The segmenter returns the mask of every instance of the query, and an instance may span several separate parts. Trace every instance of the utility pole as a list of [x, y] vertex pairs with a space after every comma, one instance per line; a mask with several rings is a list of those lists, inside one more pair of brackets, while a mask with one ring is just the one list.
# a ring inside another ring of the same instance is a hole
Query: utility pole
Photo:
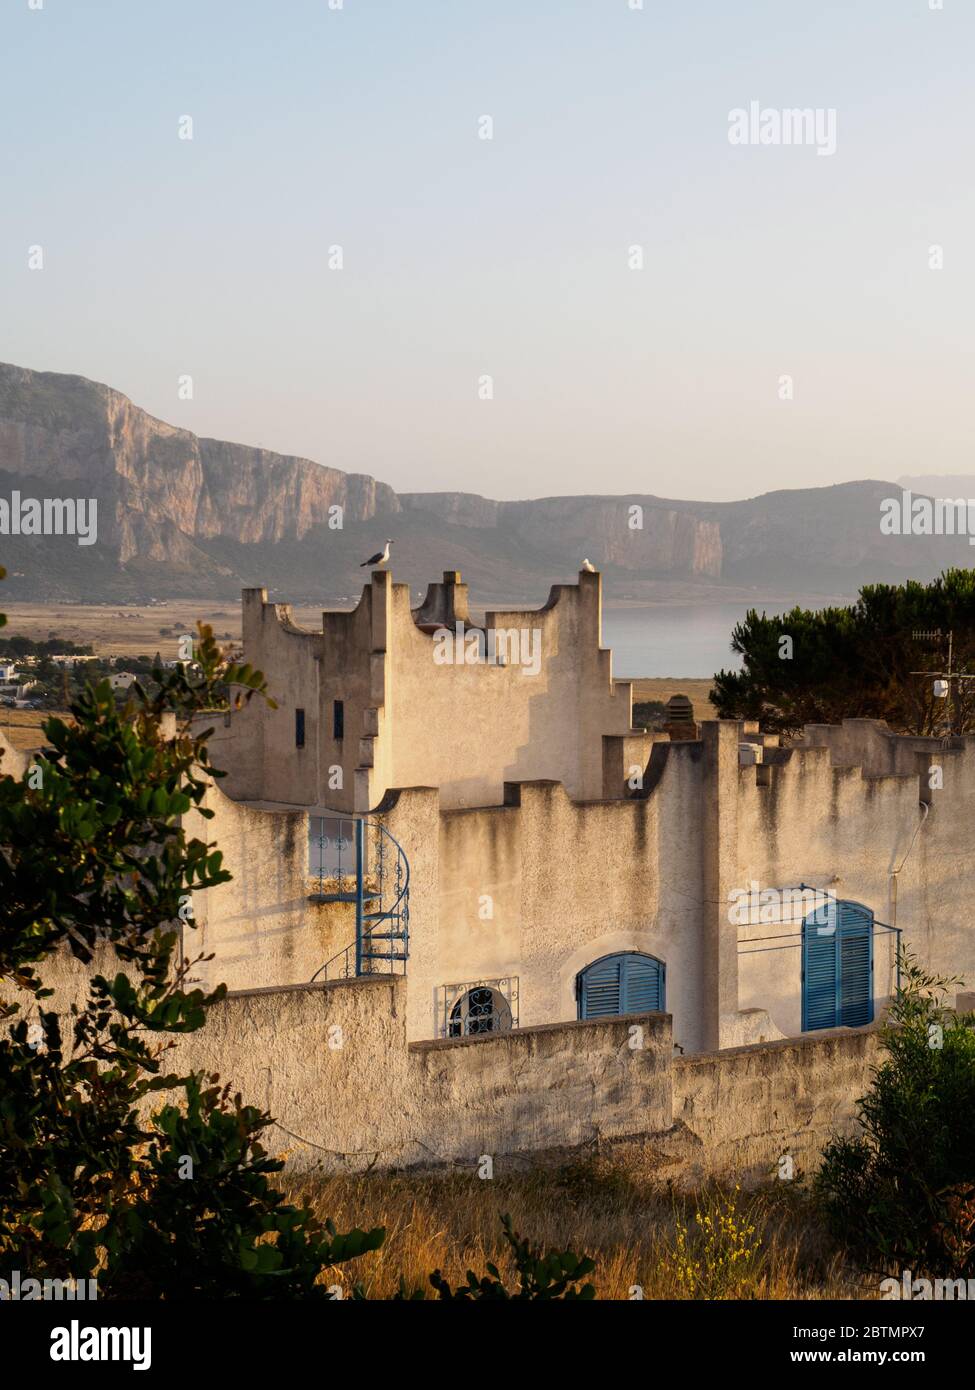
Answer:
[[[955, 733], [956, 685], [968, 681], [975, 681], [975, 674], [960, 673], [954, 670], [953, 659], [953, 629], [947, 633], [948, 652], [947, 657], [947, 669], [943, 671], [911, 671], [911, 675], [931, 677], [934, 682], [933, 694], [938, 698], [946, 698], [947, 720], [948, 725], [947, 736], [952, 738]], [[943, 642], [945, 635], [940, 629], [931, 631], [919, 630], [912, 631], [912, 639], [921, 642]]]

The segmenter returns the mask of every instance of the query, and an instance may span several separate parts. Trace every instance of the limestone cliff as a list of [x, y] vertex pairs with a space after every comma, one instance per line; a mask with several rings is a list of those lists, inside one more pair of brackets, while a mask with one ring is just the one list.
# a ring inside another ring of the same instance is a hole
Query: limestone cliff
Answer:
[[[544, 598], [552, 578], [571, 578], [584, 554], [597, 564], [636, 574], [717, 577], [722, 567], [719, 527], [650, 498], [643, 531], [627, 527], [627, 498], [558, 498], [526, 503], [499, 503], [465, 494], [410, 494], [402, 498], [373, 478], [246, 446], [204, 438], [156, 419], [107, 386], [81, 378], [0, 364], [0, 492], [20, 489], [23, 495], [94, 497], [98, 502], [98, 543], [82, 554], [69, 537], [0, 537], [0, 548], [17, 594], [90, 598], [232, 592], [242, 583], [267, 582], [297, 596], [317, 596], [359, 584], [358, 561], [388, 535], [397, 535], [397, 575], [419, 583], [448, 565], [464, 569], [471, 582], [493, 596]], [[345, 510], [342, 531], [328, 528], [329, 509], [338, 504]]]
[[178, 562], [192, 553], [176, 539], [203, 540], [222, 537], [247, 545], [300, 539], [328, 519], [330, 506], [341, 504], [349, 521], [365, 521], [380, 511], [397, 510], [396, 496], [390, 488], [365, 475], [349, 474], [305, 460], [197, 436], [151, 417], [116, 390], [80, 377], [36, 372], [0, 364], [0, 472], [14, 477], [68, 485], [74, 494], [80, 485], [99, 498], [100, 543], [109, 546], [123, 565], [134, 558]]
[[[551, 582], [572, 581], [584, 556], [605, 572], [607, 598], [658, 599], [730, 592], [755, 598], [801, 593], [853, 594], [861, 583], [886, 579], [931, 578], [947, 565], [972, 563], [967, 537], [887, 537], [879, 529], [880, 503], [897, 485], [864, 481], [816, 489], [778, 491], [744, 501], [718, 504], [668, 500], [652, 495], [555, 497], [503, 502], [464, 492], [400, 493], [373, 478], [242, 445], [202, 438], [153, 418], [115, 390], [82, 378], [0, 365], [0, 496], [97, 498], [98, 543], [80, 548], [73, 536], [0, 535], [0, 561], [9, 571], [4, 593], [16, 598], [104, 600], [235, 594], [242, 585], [265, 584], [286, 599], [329, 602], [355, 596], [364, 575], [358, 562], [394, 536], [393, 573], [416, 590], [444, 569], [461, 569], [479, 602], [504, 606], [544, 602]], [[344, 508], [342, 530], [329, 528], [329, 508]]]
[[691, 510], [648, 495], [610, 497], [590, 496], [560, 497], [521, 502], [498, 502], [463, 493], [408, 493], [399, 495], [403, 505], [435, 513], [453, 524], [479, 528], [496, 528], [516, 537], [540, 555], [563, 548], [578, 558], [587, 557], [599, 568], [615, 568], [642, 574], [720, 577], [722, 570], [722, 544], [719, 524], [698, 519]]

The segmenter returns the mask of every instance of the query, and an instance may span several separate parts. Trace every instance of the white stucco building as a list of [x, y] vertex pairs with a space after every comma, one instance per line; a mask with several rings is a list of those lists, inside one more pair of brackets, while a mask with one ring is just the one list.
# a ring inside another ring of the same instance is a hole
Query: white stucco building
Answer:
[[244, 660], [264, 671], [277, 704], [213, 717], [212, 761], [229, 774], [209, 795], [215, 818], [199, 828], [221, 848], [235, 881], [198, 896], [196, 912], [211, 977], [239, 989], [361, 973], [407, 972], [407, 1036], [415, 1041], [657, 1009], [672, 1014], [674, 1042], [690, 1053], [871, 1022], [894, 990], [899, 939], [935, 972], [975, 981], [975, 932], [965, 916], [975, 859], [975, 739], [900, 738], [873, 720], [811, 728], [789, 749], [738, 721], [705, 721], [695, 738], [677, 741], [631, 728], [631, 688], [612, 679], [611, 654], [601, 647], [601, 578], [583, 571], [575, 585], [557, 585], [542, 609], [491, 613], [472, 628], [466, 586], [449, 571], [412, 610], [408, 588], [380, 569], [352, 612], [323, 612], [321, 631], [302, 630], [284, 605], [268, 604], [263, 589], [244, 592]]

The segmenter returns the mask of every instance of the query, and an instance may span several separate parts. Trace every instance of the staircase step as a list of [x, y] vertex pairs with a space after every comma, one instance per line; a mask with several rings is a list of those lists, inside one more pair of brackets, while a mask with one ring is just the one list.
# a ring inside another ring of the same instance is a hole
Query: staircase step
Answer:
[[[329, 902], [354, 903], [358, 900], [355, 892], [337, 892], [335, 893], [315, 893], [308, 896], [311, 901], [324, 903]], [[376, 893], [363, 894], [363, 901], [374, 901], [380, 898], [380, 894]]]
[[408, 934], [404, 931], [396, 932], [371, 932], [364, 939], [370, 941], [406, 940]]
[[402, 953], [372, 952], [364, 952], [361, 953], [361, 960], [401, 961], [407, 961], [407, 955]]

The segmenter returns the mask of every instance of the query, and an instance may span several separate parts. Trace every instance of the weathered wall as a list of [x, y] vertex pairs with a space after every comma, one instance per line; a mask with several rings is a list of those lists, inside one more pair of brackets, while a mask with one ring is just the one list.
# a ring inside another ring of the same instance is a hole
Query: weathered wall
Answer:
[[[251, 1102], [269, 1108], [280, 1126], [268, 1135], [271, 1150], [288, 1152], [295, 1168], [320, 1166], [330, 1171], [476, 1160], [482, 1154], [501, 1155], [589, 1143], [601, 1136], [614, 1137], [669, 1125], [670, 1020], [661, 1015], [559, 1025], [496, 1037], [407, 1046], [405, 1026], [406, 980], [377, 978], [285, 989], [274, 988], [235, 994], [211, 1010], [205, 1030], [180, 1039], [174, 1063], [180, 1067], [216, 1069]], [[642, 1030], [642, 1049], [629, 1046], [634, 1026]]]
[[823, 1034], [673, 1059], [673, 1121], [684, 1123], [702, 1143], [695, 1167], [702, 1174], [773, 1172], [783, 1155], [791, 1156], [796, 1166], [808, 1171], [816, 1168], [823, 1143], [834, 1133], [850, 1133], [854, 1128], [856, 1100], [870, 1088], [870, 1072], [879, 1057], [879, 1033], [873, 1029], [837, 1029]]
[[[501, 801], [504, 782], [549, 778], [561, 781], [575, 798], [596, 798], [603, 794], [602, 736], [630, 733], [630, 686], [612, 686], [610, 651], [601, 649], [601, 580], [598, 574], [582, 572], [577, 585], [555, 585], [548, 603], [540, 609], [488, 613], [487, 629], [525, 631], [538, 646], [540, 662], [537, 672], [521, 664], [436, 664], [434, 637], [412, 621], [407, 586], [392, 585], [390, 710], [392, 786], [431, 785], [441, 787], [444, 808], [490, 805]], [[466, 611], [466, 586], [451, 584], [449, 588], [463, 590], [462, 609]]]
[[[808, 743], [792, 750], [766, 749], [766, 764], [739, 767], [737, 724], [705, 723], [701, 741], [653, 745], [641, 796], [581, 803], [555, 782], [509, 784], [499, 806], [444, 810], [436, 788], [391, 792], [377, 811], [406, 852], [411, 868], [410, 1040], [436, 1038], [442, 1023], [444, 988], [495, 979], [517, 980], [522, 1026], [570, 1020], [576, 1016], [575, 978], [586, 965], [612, 952], [639, 949], [666, 964], [666, 1007], [674, 1016], [675, 1038], [687, 1052], [734, 1046], [801, 1033], [801, 921], [736, 923], [728, 895], [753, 883], [784, 889], [806, 884], [868, 906], [879, 923], [902, 928], [905, 942], [933, 970], [975, 982], [975, 938], [958, 906], [969, 898], [975, 819], [975, 739], [938, 754], [943, 786], [930, 790], [931, 750], [907, 750], [921, 771], [865, 775], [859, 766], [834, 765], [829, 748]], [[211, 892], [202, 912], [206, 947], [219, 953], [213, 970], [237, 987], [301, 982], [354, 938], [354, 916], [348, 906], [316, 907], [308, 901], [306, 816], [301, 812], [239, 805], [216, 793], [213, 802], [218, 813], [205, 832], [223, 848], [235, 882]], [[874, 995], [878, 1015], [894, 987], [895, 934], [877, 928], [874, 941]]]
[[[834, 1134], [853, 1132], [856, 1101], [870, 1086], [870, 1072], [880, 1056], [877, 1029], [847, 1030], [693, 1056], [674, 1057], [670, 1016], [657, 1014], [543, 1025], [502, 1034], [410, 1044], [407, 1039], [408, 997], [413, 983], [403, 977], [374, 977], [319, 984], [239, 990], [210, 1009], [204, 1029], [178, 1038], [168, 1066], [217, 1072], [250, 1102], [268, 1110], [277, 1120], [265, 1143], [297, 1170], [347, 1171], [431, 1164], [476, 1164], [481, 1155], [542, 1157], [550, 1151], [589, 1150], [607, 1140], [646, 1139], [651, 1150], [663, 1156], [666, 1177], [689, 1183], [713, 1173], [748, 1179], [773, 1174], [783, 1154], [807, 1171], [815, 1167], [823, 1144]], [[63, 1009], [82, 996], [88, 972], [67, 954], [45, 975], [57, 984], [56, 1006]], [[112, 948], [104, 947], [94, 968], [113, 973]]]
[[215, 1069], [240, 1089], [246, 1100], [269, 1108], [280, 1126], [267, 1134], [270, 1149], [287, 1154], [291, 1167], [337, 1171], [449, 1163], [475, 1164], [482, 1154], [497, 1157], [593, 1147], [602, 1141], [644, 1136], [679, 1150], [682, 1164], [667, 1175], [693, 1180], [712, 1172], [747, 1177], [771, 1173], [784, 1153], [809, 1170], [827, 1138], [853, 1129], [855, 1101], [869, 1086], [869, 1071], [877, 1056], [876, 1031], [842, 1029], [830, 1035], [673, 1059], [669, 1017], [660, 1014], [543, 1026], [502, 1035], [407, 1045], [405, 1024], [408, 981], [388, 978], [239, 993], [212, 1009], [205, 1030], [179, 1040], [176, 1066]]
[[584, 803], [573, 801], [557, 782], [524, 783], [508, 788], [509, 805], [440, 812], [436, 791], [413, 789], [389, 797], [382, 814], [391, 831], [404, 848], [411, 865], [411, 915], [409, 1033], [412, 1040], [436, 1036], [442, 987], [500, 978], [518, 980], [521, 1025], [530, 1026], [576, 1018], [576, 976], [588, 963], [619, 950], [640, 950], [661, 959], [667, 967], [667, 1010], [673, 1014], [675, 1037], [687, 1050], [704, 1047], [707, 1004], [702, 992], [701, 803], [705, 766], [700, 743], [661, 747], [654, 794], [640, 799]]
[[[934, 972], [975, 982], [975, 936], [960, 906], [971, 896], [975, 843], [975, 738], [947, 750], [933, 740], [899, 740], [872, 721], [848, 721], [839, 730], [807, 729], [804, 745], [775, 754], [773, 763], [739, 770], [738, 885], [745, 889], [753, 879], [763, 886], [790, 887], [802, 882], [872, 909], [876, 922], [902, 929], [903, 941]], [[783, 1035], [801, 1032], [801, 921], [797, 918], [782, 925], [759, 923], [740, 928], [739, 997], [740, 1007], [764, 1007]], [[874, 999], [878, 1012], [895, 987], [895, 934], [877, 929], [874, 935]], [[942, 787], [931, 789], [930, 767], [940, 766]]]
[[308, 899], [312, 886], [308, 873], [308, 815], [304, 811], [266, 808], [234, 802], [215, 784], [208, 788], [205, 805], [215, 813], [209, 821], [191, 812], [184, 820], [187, 833], [217, 846], [223, 854], [223, 866], [233, 875], [232, 880], [193, 895], [193, 923], [184, 929], [184, 952], [191, 956], [214, 952], [215, 959], [200, 965], [195, 972], [210, 985], [223, 982], [233, 989], [275, 985], [293, 985], [309, 981], [320, 965], [355, 939], [354, 908], [349, 904], [315, 904]]
[[[501, 664], [436, 661], [433, 628], [461, 616], [468, 630], [466, 588], [454, 574], [431, 586], [420, 615], [437, 617], [423, 627], [415, 620], [408, 586], [393, 584], [390, 572], [378, 570], [352, 612], [324, 612], [321, 633], [298, 628], [287, 605], [268, 604], [265, 589], [243, 591], [243, 631], [245, 660], [265, 673], [277, 710], [256, 699], [215, 732], [213, 762], [229, 773], [227, 789], [236, 799], [260, 799], [342, 810], [369, 810], [392, 787], [427, 785], [440, 786], [445, 807], [498, 803], [506, 779], [558, 778], [578, 798], [593, 798], [603, 794], [603, 737], [630, 734], [631, 692], [629, 684], [611, 682], [611, 652], [601, 648], [601, 577], [581, 572], [578, 585], [558, 585], [543, 609], [487, 614], [487, 628], [525, 630], [540, 644], [538, 672], [514, 660]], [[333, 738], [333, 708], [338, 699], [344, 705], [344, 737]], [[305, 747], [295, 745], [295, 709], [305, 710]]]

